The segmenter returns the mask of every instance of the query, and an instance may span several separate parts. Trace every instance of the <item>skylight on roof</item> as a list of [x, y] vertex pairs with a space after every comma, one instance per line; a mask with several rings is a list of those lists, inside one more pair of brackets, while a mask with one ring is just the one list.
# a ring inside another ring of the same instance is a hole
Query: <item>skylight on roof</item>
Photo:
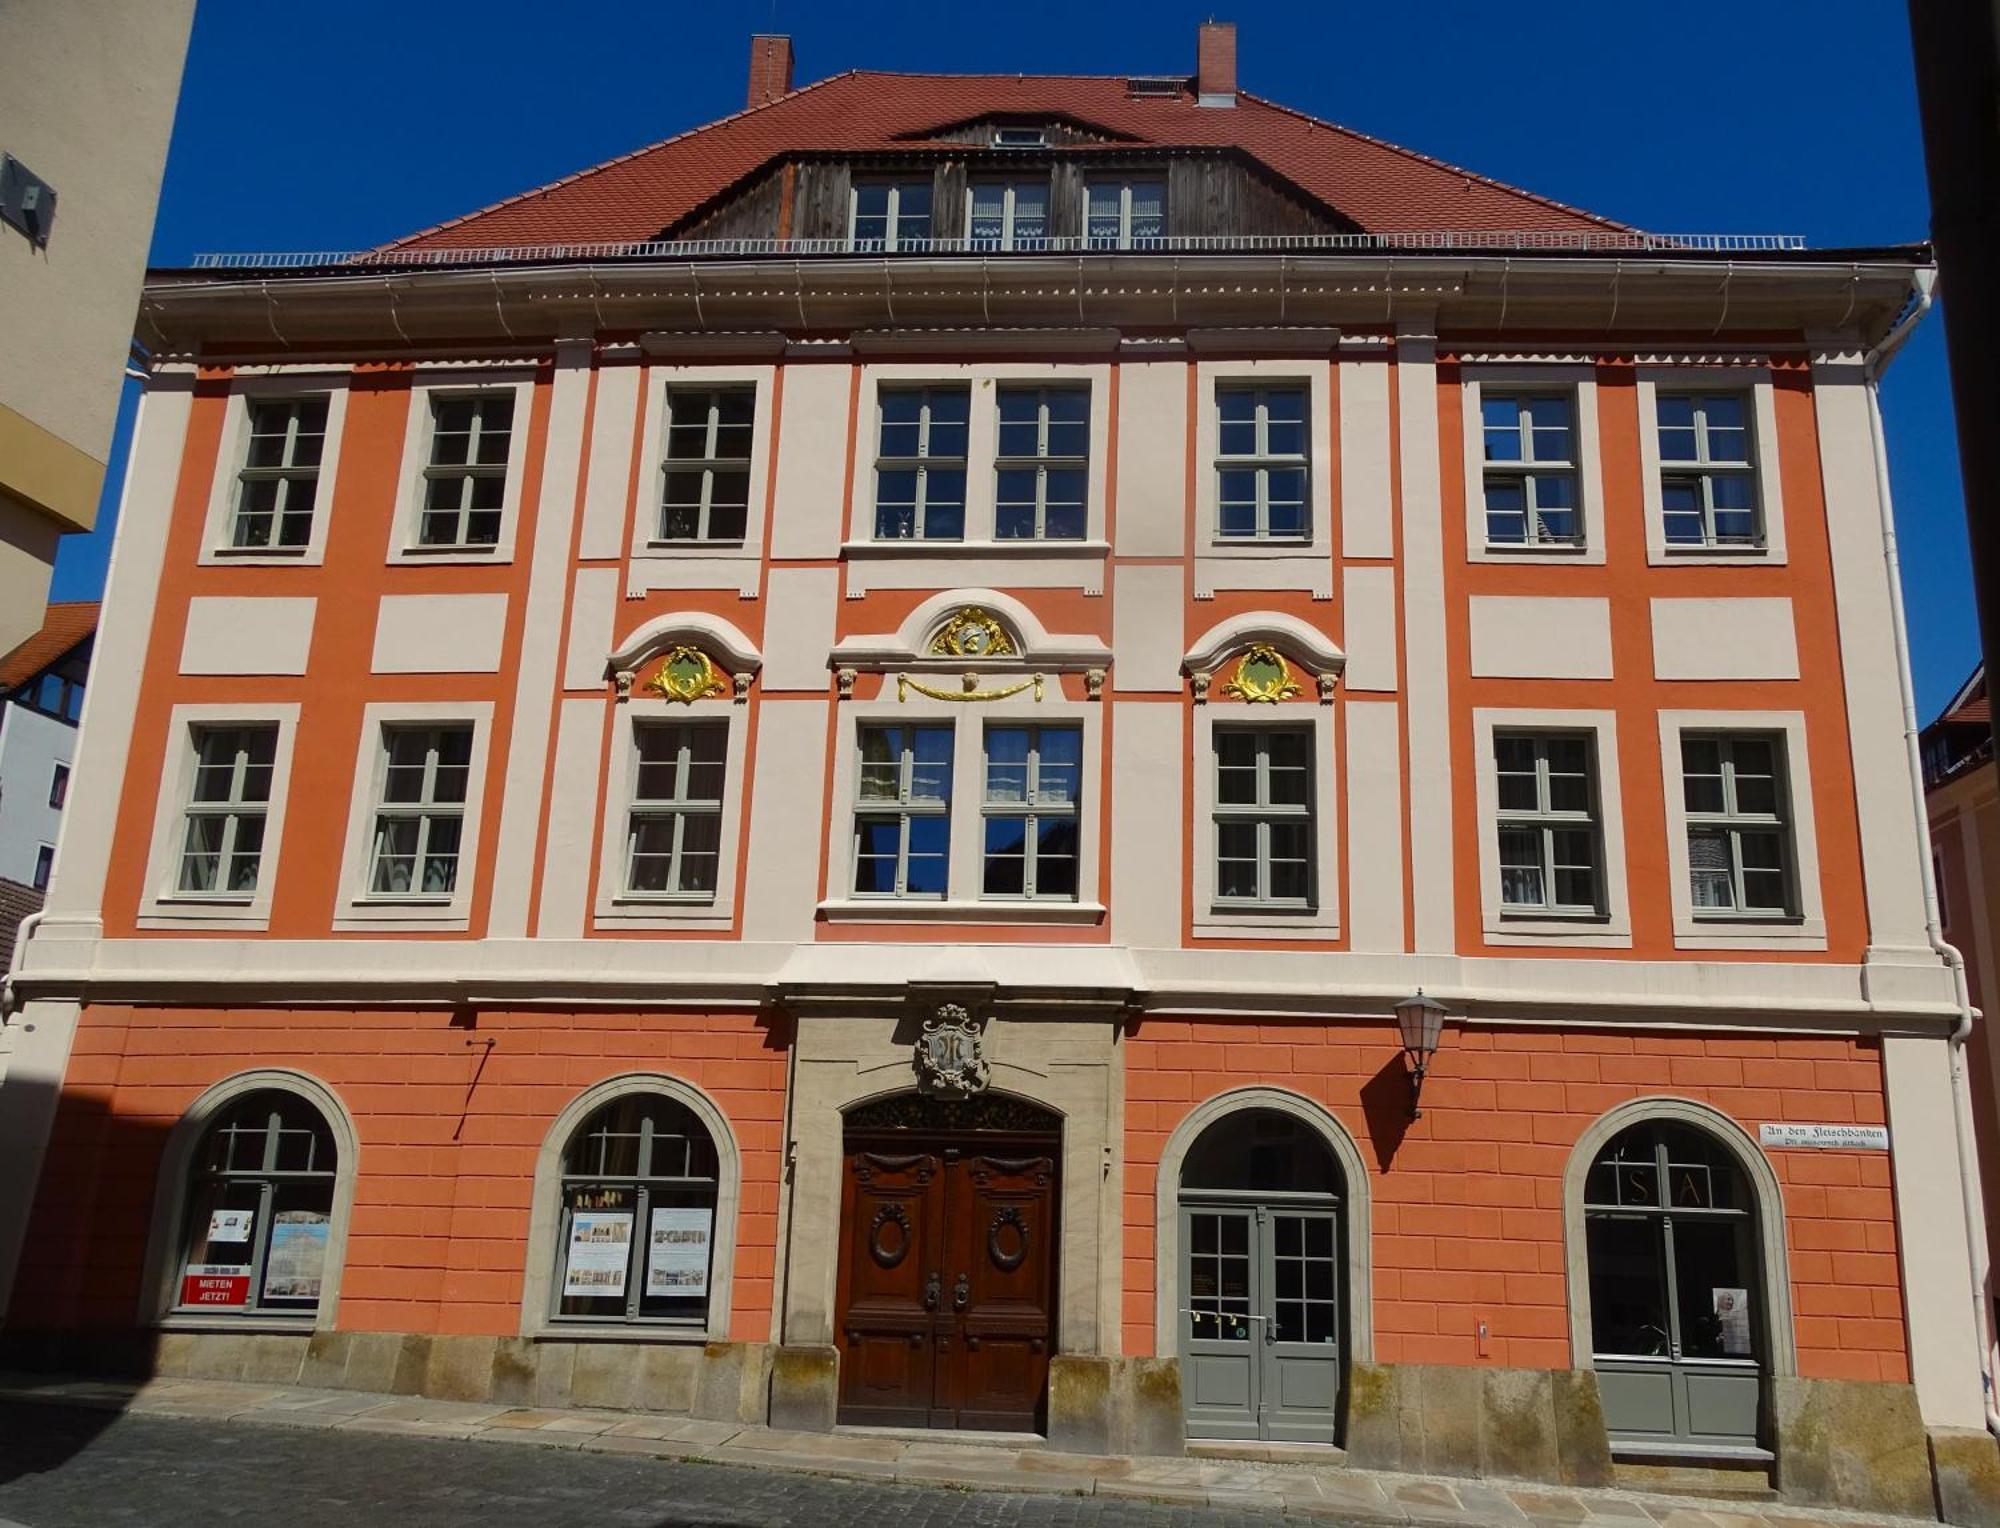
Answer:
[[1016, 126], [999, 126], [994, 129], [992, 142], [995, 148], [1037, 148], [1046, 147], [1049, 141], [1047, 128], [1039, 126]]
[[1139, 98], [1178, 97], [1182, 92], [1184, 81], [1179, 76], [1137, 76], [1127, 78], [1126, 85], [1128, 96]]

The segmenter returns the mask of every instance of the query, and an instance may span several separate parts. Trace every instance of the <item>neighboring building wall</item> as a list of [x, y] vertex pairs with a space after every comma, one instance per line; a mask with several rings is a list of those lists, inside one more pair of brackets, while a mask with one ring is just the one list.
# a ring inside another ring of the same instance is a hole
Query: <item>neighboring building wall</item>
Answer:
[[59, 765], [66, 769], [71, 765], [77, 734], [76, 726], [11, 702], [0, 709], [0, 877], [33, 885], [39, 851], [55, 846], [64, 811], [50, 802], [55, 771]]
[[52, 237], [39, 249], [13, 227], [0, 227], [0, 647], [12, 647], [38, 625], [58, 535], [93, 524], [147, 255], [194, 6], [193, 0], [65, 0], [58, 4], [16, 4], [0, 8], [0, 57], [7, 61], [8, 88], [0, 95], [0, 146], [56, 191]]

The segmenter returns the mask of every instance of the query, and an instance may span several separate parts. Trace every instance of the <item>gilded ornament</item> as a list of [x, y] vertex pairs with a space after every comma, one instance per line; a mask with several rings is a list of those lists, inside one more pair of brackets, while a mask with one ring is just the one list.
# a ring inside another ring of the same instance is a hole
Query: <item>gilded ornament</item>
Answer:
[[1005, 628], [989, 611], [977, 606], [965, 606], [958, 610], [935, 634], [928, 648], [929, 657], [987, 658], [1019, 655], [1019, 650]]
[[705, 652], [692, 646], [683, 645], [673, 648], [644, 688], [667, 700], [688, 704], [703, 698], [733, 695], [735, 687], [730, 678], [719, 670]]
[[1248, 648], [1238, 660], [1231, 678], [1221, 688], [1222, 696], [1254, 703], [1273, 703], [1302, 694], [1302, 687], [1294, 680], [1288, 661], [1269, 644], [1258, 643]]
[[908, 690], [933, 699], [954, 702], [987, 702], [1005, 699], [1032, 689], [1034, 700], [1038, 702], [1044, 698], [1045, 676], [1039, 672], [1013, 686], [990, 689], [978, 689], [979, 675], [972, 673], [961, 675], [961, 688], [957, 691], [932, 686], [906, 674], [897, 674], [897, 697], [899, 702], [906, 700]]

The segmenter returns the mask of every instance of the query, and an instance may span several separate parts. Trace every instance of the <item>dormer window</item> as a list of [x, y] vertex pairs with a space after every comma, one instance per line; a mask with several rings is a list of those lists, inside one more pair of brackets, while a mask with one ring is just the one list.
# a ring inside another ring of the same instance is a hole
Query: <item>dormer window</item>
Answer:
[[869, 180], [856, 182], [852, 190], [849, 246], [857, 252], [892, 252], [921, 247], [931, 237], [932, 183], [928, 178], [904, 180]]
[[1039, 126], [1001, 126], [994, 129], [993, 146], [997, 148], [1029, 149], [1047, 147], [1049, 142], [1047, 129]]
[[1133, 177], [1090, 181], [1086, 189], [1086, 233], [1088, 245], [1094, 249], [1122, 249], [1143, 248], [1161, 239], [1165, 233], [1165, 185], [1161, 179]]
[[1046, 178], [1031, 180], [1000, 180], [975, 182], [970, 189], [968, 235], [972, 248], [979, 250], [1039, 249], [1048, 236], [1049, 188]]

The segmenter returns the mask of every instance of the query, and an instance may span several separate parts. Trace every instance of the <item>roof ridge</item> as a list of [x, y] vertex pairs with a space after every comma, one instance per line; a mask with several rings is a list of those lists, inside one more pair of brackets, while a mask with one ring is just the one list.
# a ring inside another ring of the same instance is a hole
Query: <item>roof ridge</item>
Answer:
[[574, 184], [686, 139], [794, 101], [825, 85], [857, 76], [865, 71], [850, 69], [811, 82], [771, 100], [694, 126], [535, 187], [520, 191], [432, 226], [399, 237], [375, 247], [382, 250], [400, 249], [514, 204]]
[[1509, 194], [1519, 196], [1556, 210], [1623, 232], [1637, 231], [1636, 226], [1618, 221], [1408, 147], [1311, 114], [1252, 92], [1238, 90], [1238, 98], [1385, 150]]

